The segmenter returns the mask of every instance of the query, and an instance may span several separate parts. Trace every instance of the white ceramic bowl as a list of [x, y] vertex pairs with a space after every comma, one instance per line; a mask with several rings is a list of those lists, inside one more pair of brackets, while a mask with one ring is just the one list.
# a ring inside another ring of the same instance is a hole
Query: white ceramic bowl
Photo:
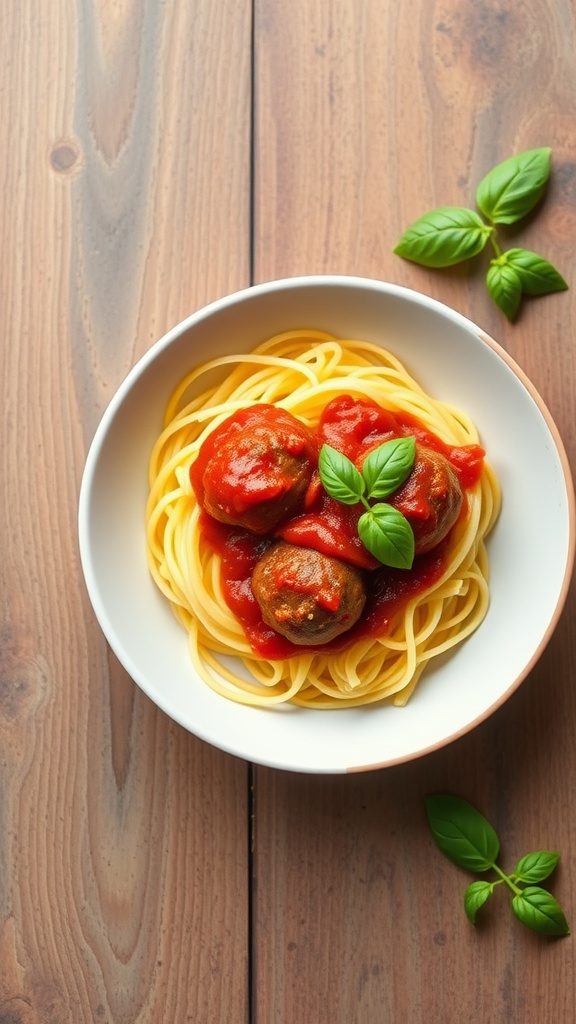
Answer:
[[[443, 746], [485, 720], [511, 695], [534, 665], [551, 636], [565, 601], [574, 560], [574, 493], [565, 452], [549, 412], [533, 386], [505, 352], [467, 319], [431, 298], [402, 287], [351, 277], [311, 277], [272, 282], [230, 295], [193, 314], [154, 345], [128, 374], [102, 417], [87, 458], [80, 496], [79, 533], [82, 564], [90, 599], [107, 640], [129, 674], [160, 708], [191, 732], [219, 748], [260, 764], [304, 772], [338, 772], [368, 770], [406, 761]], [[408, 705], [322, 711], [283, 706], [277, 710], [248, 708], [217, 695], [195, 676], [188, 654], [187, 637], [148, 574], [145, 552], [144, 508], [147, 496], [147, 463], [171, 391], [186, 371], [207, 358], [236, 351], [248, 351], [273, 334], [292, 327], [314, 327], [383, 344], [394, 352], [428, 393], [463, 408], [475, 422], [503, 491], [502, 513], [488, 541], [491, 570], [491, 603], [486, 619], [474, 635], [424, 675]]]

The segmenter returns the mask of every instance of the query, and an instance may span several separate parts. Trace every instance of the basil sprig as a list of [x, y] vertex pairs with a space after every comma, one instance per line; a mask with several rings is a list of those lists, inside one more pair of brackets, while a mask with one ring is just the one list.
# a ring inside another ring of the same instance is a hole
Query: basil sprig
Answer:
[[318, 468], [321, 482], [327, 493], [343, 504], [354, 505], [361, 502], [366, 510], [360, 517], [358, 523], [358, 534], [365, 547], [380, 562], [391, 567], [410, 569], [413, 563], [415, 543], [412, 528], [404, 515], [390, 504], [381, 501], [371, 505], [369, 499], [381, 499], [391, 496], [405, 480], [413, 467], [415, 456], [415, 438], [410, 436], [393, 439], [382, 444], [367, 455], [360, 472], [351, 460], [328, 444], [324, 444], [319, 452]]
[[531, 853], [519, 859], [511, 875], [506, 873], [496, 864], [500, 851], [500, 842], [494, 829], [484, 816], [465, 800], [446, 794], [429, 795], [425, 801], [427, 817], [434, 838], [441, 851], [458, 866], [477, 873], [494, 872], [497, 877], [492, 880], [476, 880], [469, 885], [464, 894], [464, 908], [469, 921], [475, 925], [477, 913], [498, 885], [506, 884], [512, 893], [511, 907], [516, 917], [525, 925], [535, 931], [550, 936], [566, 936], [570, 930], [561, 907], [551, 893], [537, 884], [550, 876], [560, 860], [558, 852], [543, 850]]
[[476, 203], [483, 217], [474, 210], [457, 206], [442, 207], [428, 212], [414, 222], [403, 235], [393, 252], [406, 259], [431, 268], [449, 267], [479, 255], [489, 240], [494, 254], [489, 264], [486, 279], [487, 292], [511, 321], [516, 317], [523, 294], [542, 295], [569, 288], [566, 281], [550, 262], [530, 250], [515, 247], [503, 252], [497, 237], [496, 226], [515, 224], [532, 211], [544, 194], [550, 175], [551, 150], [546, 146], [513, 156], [494, 167], [482, 180], [476, 189]]

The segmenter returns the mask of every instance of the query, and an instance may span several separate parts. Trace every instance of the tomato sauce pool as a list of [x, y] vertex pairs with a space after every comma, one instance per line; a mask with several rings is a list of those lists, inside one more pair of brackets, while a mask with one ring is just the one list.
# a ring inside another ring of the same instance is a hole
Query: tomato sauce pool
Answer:
[[[204, 540], [221, 558], [222, 585], [227, 605], [240, 621], [255, 653], [269, 660], [283, 659], [302, 653], [303, 647], [292, 643], [263, 622], [259, 606], [252, 592], [251, 575], [256, 562], [278, 538], [340, 558], [363, 569], [368, 597], [361, 619], [348, 631], [326, 644], [313, 646], [319, 652], [339, 651], [364, 638], [384, 636], [394, 615], [402, 609], [410, 598], [432, 586], [442, 575], [450, 545], [450, 535], [430, 551], [417, 557], [410, 571], [380, 565], [364, 547], [358, 537], [357, 522], [363, 506], [344, 506], [326, 494], [315, 472], [300, 507], [273, 532], [262, 535], [220, 522], [204, 511], [200, 518], [200, 529]], [[422, 446], [444, 455], [455, 471], [464, 493], [479, 480], [485, 451], [478, 445], [448, 446], [411, 416], [392, 413], [367, 400], [344, 395], [332, 400], [323, 411], [315, 434], [315, 450], [319, 451], [323, 444], [327, 443], [358, 464], [369, 451], [394, 437], [413, 435]], [[197, 478], [200, 456], [190, 472], [194, 483], [194, 466]], [[462, 515], [467, 511], [464, 499]]]

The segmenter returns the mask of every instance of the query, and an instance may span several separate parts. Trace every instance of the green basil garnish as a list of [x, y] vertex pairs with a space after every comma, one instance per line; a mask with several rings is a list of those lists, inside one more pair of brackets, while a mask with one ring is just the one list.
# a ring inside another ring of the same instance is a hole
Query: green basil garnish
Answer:
[[353, 462], [337, 450], [326, 444], [320, 449], [318, 467], [320, 478], [325, 489], [329, 494], [341, 503], [349, 505], [357, 504], [361, 499], [366, 489], [365, 481]]
[[510, 320], [514, 320], [520, 304], [522, 292], [522, 281], [518, 273], [513, 266], [509, 266], [502, 255], [491, 262], [487, 271], [486, 284], [489, 294], [494, 301]]
[[505, 258], [507, 265], [513, 268], [519, 276], [523, 292], [532, 295], [540, 295], [567, 289], [568, 285], [564, 279], [551, 263], [532, 251], [519, 248], [512, 248], [503, 253], [501, 258]]
[[413, 565], [415, 544], [413, 530], [405, 516], [390, 504], [379, 503], [363, 514], [358, 521], [358, 533], [364, 545], [371, 554], [384, 564], [394, 568], [410, 569]]
[[548, 891], [536, 886], [528, 886], [512, 898], [512, 909], [520, 921], [528, 927], [537, 932], [551, 936], [563, 936], [569, 934], [569, 928], [564, 913], [555, 898]]
[[365, 482], [367, 493], [370, 498], [385, 498], [393, 494], [407, 478], [414, 464], [415, 456], [415, 438], [410, 436], [393, 439], [381, 445], [369, 453], [362, 465], [362, 476]]
[[487, 219], [494, 224], [513, 224], [529, 213], [543, 196], [550, 174], [551, 151], [548, 146], [523, 152], [511, 157], [494, 167], [481, 181], [476, 192], [476, 200], [478, 207]]
[[413, 223], [404, 234], [394, 250], [396, 254], [412, 261], [431, 268], [446, 268], [474, 257], [482, 251], [490, 234], [490, 229], [475, 211], [462, 207], [442, 207], [425, 214]]
[[537, 851], [537, 852], [529, 854], [520, 859], [514, 870], [513, 876], [515, 880], [528, 884], [533, 884], [545, 880], [555, 869], [560, 859], [560, 854], [553, 851]]
[[410, 569], [413, 563], [415, 542], [412, 528], [401, 512], [384, 502], [371, 506], [368, 499], [388, 497], [393, 494], [408, 476], [413, 466], [415, 457], [415, 441], [413, 437], [401, 437], [385, 442], [368, 454], [360, 472], [351, 460], [326, 443], [319, 452], [318, 468], [321, 482], [327, 493], [343, 504], [352, 505], [362, 502], [366, 510], [358, 521], [358, 535], [369, 552], [383, 564], [393, 567]]
[[545, 193], [550, 173], [551, 150], [546, 146], [512, 156], [495, 167], [485, 175], [476, 190], [476, 203], [485, 220], [474, 210], [460, 206], [440, 207], [421, 216], [406, 231], [393, 251], [404, 258], [426, 267], [437, 268], [449, 267], [478, 256], [489, 240], [494, 254], [485, 279], [489, 295], [511, 321], [516, 317], [523, 294], [537, 296], [568, 289], [567, 282], [549, 261], [528, 250], [514, 247], [503, 252], [497, 237], [496, 226], [514, 224], [531, 212]]
[[464, 901], [464, 905], [466, 914], [471, 923], [475, 924], [477, 911], [481, 908], [493, 891], [493, 884], [486, 881], [478, 880], [470, 884], [465, 892]]
[[496, 832], [486, 818], [465, 800], [446, 794], [429, 795], [425, 801], [427, 817], [434, 838], [441, 851], [457, 865], [467, 870], [480, 873], [494, 872], [496, 879], [474, 881], [466, 889], [464, 899], [465, 912], [471, 923], [475, 924], [477, 913], [498, 886], [504, 884], [512, 891], [511, 907], [517, 918], [530, 929], [549, 936], [564, 936], [571, 933], [566, 918], [556, 899], [546, 890], [533, 883], [546, 879], [559, 863], [560, 855], [556, 852], [544, 850], [531, 853], [521, 858], [511, 874], [506, 874], [497, 863], [500, 850], [500, 843]]

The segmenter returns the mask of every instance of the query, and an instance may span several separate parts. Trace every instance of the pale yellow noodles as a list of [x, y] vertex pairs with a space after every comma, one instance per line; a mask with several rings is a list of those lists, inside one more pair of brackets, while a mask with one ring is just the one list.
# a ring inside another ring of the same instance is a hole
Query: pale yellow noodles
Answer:
[[[476, 428], [462, 412], [425, 394], [394, 356], [374, 344], [353, 340], [342, 341], [324, 332], [297, 330], [273, 337], [252, 352], [213, 360], [186, 375], [169, 400], [164, 429], [153, 450], [149, 470], [150, 494], [146, 511], [148, 560], [152, 575], [189, 635], [192, 663], [202, 679], [217, 692], [242, 703], [265, 706], [287, 702], [317, 708], [349, 707], [388, 700], [398, 705], [406, 704], [428, 662], [458, 644], [478, 627], [488, 610], [488, 566], [484, 541], [499, 512], [500, 492], [492, 469], [486, 463], [478, 484], [468, 494], [468, 516], [459, 520], [451, 534], [449, 557], [442, 577], [425, 592], [413, 597], [382, 638], [360, 638], [344, 651], [326, 654], [309, 648], [285, 660], [267, 661], [253, 653], [238, 619], [228, 609], [221, 590], [219, 558], [204, 541], [198, 527], [198, 509], [189, 479], [189, 469], [206, 435], [235, 411], [259, 402], [276, 403], [313, 428], [328, 401], [341, 393], [372, 399], [384, 408], [416, 416], [423, 426], [451, 445], [478, 444]], [[214, 380], [213, 369], [221, 370], [220, 383], [202, 388], [202, 379]]]

